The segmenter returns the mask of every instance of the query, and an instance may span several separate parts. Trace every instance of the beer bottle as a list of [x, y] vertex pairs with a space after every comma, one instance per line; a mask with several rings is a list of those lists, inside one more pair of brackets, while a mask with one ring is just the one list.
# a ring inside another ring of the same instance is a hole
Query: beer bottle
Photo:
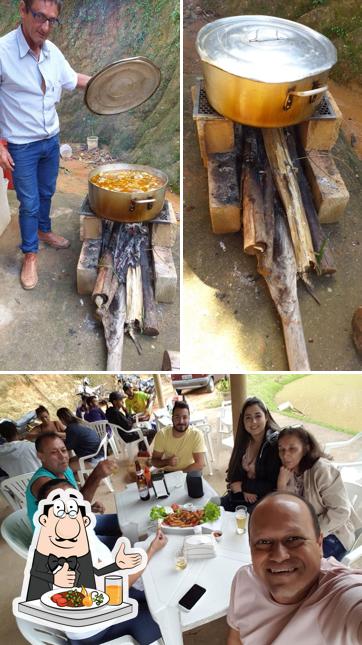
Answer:
[[142, 469], [138, 460], [135, 461], [136, 475], [136, 481], [140, 498], [141, 500], [145, 501], [150, 499], [150, 495], [147, 482], [144, 473], [143, 469]]
[[145, 465], [144, 470], [144, 476], [146, 481], [149, 488], [152, 486], [152, 480], [151, 473], [150, 469], [148, 465]]

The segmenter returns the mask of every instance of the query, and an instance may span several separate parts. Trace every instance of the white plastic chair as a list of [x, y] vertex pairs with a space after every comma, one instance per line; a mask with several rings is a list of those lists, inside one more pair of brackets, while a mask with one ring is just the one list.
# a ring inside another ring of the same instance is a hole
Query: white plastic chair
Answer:
[[195, 427], [203, 433], [205, 441], [205, 446], [206, 448], [205, 457], [208, 468], [209, 474], [212, 477], [213, 473], [211, 462], [215, 462], [215, 458], [214, 454], [210, 435], [211, 433], [211, 426], [206, 423], [201, 424], [193, 424], [194, 428]]
[[26, 500], [25, 495], [28, 484], [35, 471], [34, 472], [28, 473], [5, 479], [0, 483], [1, 492], [6, 500], [14, 510], [23, 509], [26, 505]]
[[3, 521], [1, 525], [1, 535], [5, 541], [15, 553], [26, 559], [28, 554], [28, 550], [33, 536], [33, 532], [27, 515], [26, 509], [19, 509], [7, 516]]
[[[61, 631], [51, 627], [39, 625], [16, 617], [16, 622], [19, 629], [25, 640], [32, 645], [67, 645], [68, 641], [65, 633]], [[121, 645], [138, 645], [138, 642], [134, 640], [131, 636], [123, 636], [103, 644], [108, 645], [114, 644]]]
[[[100, 455], [103, 450], [103, 455], [102, 459], [107, 459], [107, 449], [108, 437], [106, 433], [102, 439], [96, 452], [82, 457], [78, 458], [79, 464], [78, 475], [81, 487], [85, 485], [85, 474], [89, 475], [90, 471], [86, 466], [86, 462], [101, 456]], [[105, 477], [103, 480], [111, 492], [114, 493], [114, 489], [110, 477]]]
[[219, 432], [225, 434], [230, 434], [233, 429], [232, 410], [231, 406], [231, 402], [227, 401], [223, 401], [222, 405], [220, 409], [219, 424]]
[[350, 501], [353, 508], [360, 520], [360, 526], [356, 531], [356, 539], [352, 548], [342, 560], [342, 563], [349, 567], [362, 568], [362, 485], [358, 484], [359, 483], [345, 481], [344, 484]]
[[[337, 458], [334, 462], [334, 465], [341, 471], [342, 478], [345, 482], [348, 481], [354, 482], [362, 484], [362, 460], [351, 461], [345, 462], [341, 461]], [[362, 449], [362, 431], [349, 439], [342, 441], [330, 442], [325, 444], [325, 451], [333, 455], [334, 449], [342, 449], [347, 446], [350, 446], [357, 443], [361, 443], [361, 451]]]
[[[113, 453], [116, 458], [120, 457], [120, 452], [112, 430], [111, 425], [107, 420], [99, 420], [101, 421], [90, 422], [88, 423], [89, 427], [95, 429], [100, 439], [102, 439], [106, 433], [108, 437], [108, 442], [110, 445]], [[111, 433], [109, 436], [107, 433], [107, 427], [111, 429]]]
[[[150, 452], [150, 448], [149, 443], [147, 439], [142, 432], [141, 427], [135, 426], [130, 430], [126, 430], [115, 424], [108, 423], [112, 430], [114, 438], [117, 442], [121, 452], [127, 451], [126, 452], [130, 460], [133, 458], [132, 451], [132, 447], [136, 446], [138, 452], [138, 442], [143, 441], [146, 446], [146, 450]], [[135, 439], [128, 443], [123, 440], [118, 431], [119, 430], [123, 433], [132, 433], [137, 432], [138, 436], [138, 439]]]

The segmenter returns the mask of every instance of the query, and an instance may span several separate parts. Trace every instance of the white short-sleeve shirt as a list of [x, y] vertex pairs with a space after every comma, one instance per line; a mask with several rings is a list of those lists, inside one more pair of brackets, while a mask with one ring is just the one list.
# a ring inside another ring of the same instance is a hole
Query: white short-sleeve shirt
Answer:
[[[39, 61], [31, 50], [23, 34], [21, 25], [17, 29], [0, 38], [0, 137], [12, 143], [19, 144], [24, 144], [52, 137], [59, 132], [59, 121], [55, 106], [61, 97], [62, 89], [73, 90], [77, 84], [77, 74], [71, 67], [59, 49], [51, 41], [45, 41], [41, 49]], [[45, 83], [45, 93], [42, 92], [42, 79]]]

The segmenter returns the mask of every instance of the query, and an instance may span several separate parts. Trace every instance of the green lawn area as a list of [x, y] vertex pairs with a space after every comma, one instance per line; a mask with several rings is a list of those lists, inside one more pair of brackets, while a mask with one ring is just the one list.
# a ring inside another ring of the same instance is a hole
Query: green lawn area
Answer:
[[[262, 399], [271, 412], [277, 411], [277, 405], [275, 398], [277, 394], [283, 387], [296, 380], [309, 377], [308, 375], [286, 374], [272, 374], [270, 375], [256, 374], [247, 375], [247, 392], [248, 396], [256, 396]], [[351, 435], [356, 434], [359, 432], [339, 426], [328, 423], [319, 419], [299, 414], [290, 410], [285, 410], [281, 413], [286, 416], [301, 422], [308, 422], [318, 424], [324, 427]], [[210, 408], [221, 406], [223, 398], [222, 394], [216, 390], [215, 396], [200, 407]]]

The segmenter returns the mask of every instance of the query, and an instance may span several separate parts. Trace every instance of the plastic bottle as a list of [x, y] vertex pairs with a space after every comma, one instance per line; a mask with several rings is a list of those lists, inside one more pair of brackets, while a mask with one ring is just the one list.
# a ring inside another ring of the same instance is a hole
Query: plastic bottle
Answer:
[[138, 460], [135, 461], [136, 475], [137, 478], [136, 481], [140, 498], [142, 501], [146, 501], [150, 499], [150, 495], [148, 486], [143, 469], [142, 469]]

